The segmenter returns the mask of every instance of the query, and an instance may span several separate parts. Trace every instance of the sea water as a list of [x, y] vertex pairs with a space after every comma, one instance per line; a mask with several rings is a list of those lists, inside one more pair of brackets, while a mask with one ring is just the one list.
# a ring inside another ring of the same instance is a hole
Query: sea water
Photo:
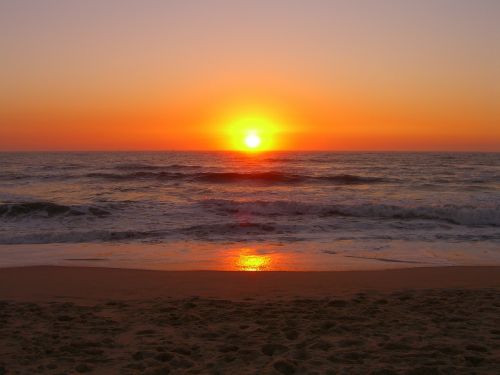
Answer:
[[99, 153], [0, 153], [0, 266], [44, 264], [117, 266], [122, 267], [170, 269], [323, 270], [448, 265], [500, 264], [500, 153], [392, 153], [282, 152], [250, 153], [228, 152], [105, 152]]

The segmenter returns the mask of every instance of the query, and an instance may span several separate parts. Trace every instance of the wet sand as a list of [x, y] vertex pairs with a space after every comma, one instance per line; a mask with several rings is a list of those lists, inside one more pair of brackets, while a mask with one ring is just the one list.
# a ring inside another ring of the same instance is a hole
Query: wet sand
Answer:
[[381, 271], [313, 272], [177, 272], [65, 267], [0, 268], [0, 374], [71, 374], [78, 373], [101, 374], [480, 374], [497, 374], [500, 364], [500, 267], [467, 267], [423, 268]]

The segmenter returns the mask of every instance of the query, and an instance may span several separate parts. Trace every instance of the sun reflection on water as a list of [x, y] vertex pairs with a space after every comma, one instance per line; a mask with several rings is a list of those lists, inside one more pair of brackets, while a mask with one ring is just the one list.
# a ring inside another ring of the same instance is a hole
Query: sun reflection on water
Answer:
[[253, 248], [246, 247], [231, 250], [227, 252], [223, 258], [224, 265], [223, 268], [227, 270], [240, 271], [271, 271], [280, 269], [281, 265], [281, 254], [272, 252], [260, 252]]
[[243, 271], [259, 271], [270, 270], [272, 263], [272, 256], [268, 255], [243, 254], [245, 253], [239, 255], [236, 264], [237, 269]]

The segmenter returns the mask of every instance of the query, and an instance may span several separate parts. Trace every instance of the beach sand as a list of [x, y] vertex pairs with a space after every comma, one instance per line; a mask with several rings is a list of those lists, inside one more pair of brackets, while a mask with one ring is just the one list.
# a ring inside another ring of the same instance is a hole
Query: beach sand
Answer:
[[182, 272], [65, 267], [0, 268], [0, 374], [268, 374], [494, 374], [500, 371], [500, 267], [467, 267], [421, 268], [379, 271], [313, 272], [220, 272], [204, 271]]

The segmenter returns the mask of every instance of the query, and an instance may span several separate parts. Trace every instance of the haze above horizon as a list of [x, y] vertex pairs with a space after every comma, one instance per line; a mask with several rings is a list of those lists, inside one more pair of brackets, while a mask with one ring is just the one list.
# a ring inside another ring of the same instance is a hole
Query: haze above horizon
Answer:
[[71, 2], [22, 0], [18, 1], [0, 1], [0, 47], [3, 55], [0, 76], [0, 151], [115, 150], [229, 150], [435, 151], [500, 151], [500, 25], [498, 21], [500, 2], [488, 0], [384, 1], [272, 0], [215, 0], [127, 1]]

